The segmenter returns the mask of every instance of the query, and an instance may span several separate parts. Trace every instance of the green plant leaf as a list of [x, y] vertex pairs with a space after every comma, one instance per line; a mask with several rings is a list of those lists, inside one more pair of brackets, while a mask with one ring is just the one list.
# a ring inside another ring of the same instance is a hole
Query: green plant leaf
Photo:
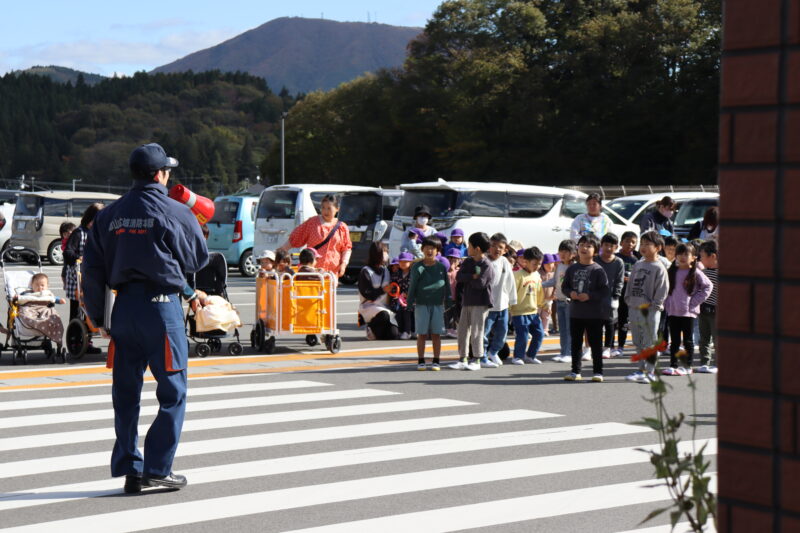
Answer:
[[682, 514], [681, 510], [677, 510], [670, 513], [671, 526], [673, 530], [678, 522]]
[[648, 521], [665, 512], [669, 510], [673, 506], [669, 506], [659, 509], [657, 509], [649, 513], [638, 525], [641, 525]]

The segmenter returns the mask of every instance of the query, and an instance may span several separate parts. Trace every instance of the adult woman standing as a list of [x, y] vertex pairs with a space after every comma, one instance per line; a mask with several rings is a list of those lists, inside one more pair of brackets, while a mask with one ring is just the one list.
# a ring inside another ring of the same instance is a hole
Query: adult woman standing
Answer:
[[[70, 235], [68, 239], [63, 253], [66, 270], [65, 281], [65, 291], [70, 301], [70, 320], [79, 317], [79, 302], [77, 292], [78, 287], [77, 266], [77, 260], [82, 258], [89, 230], [92, 227], [96, 214], [105, 206], [100, 203], [93, 203], [87, 207], [83, 214], [79, 225]], [[85, 353], [94, 354], [101, 353], [100, 349], [90, 345]]]
[[676, 202], [669, 196], [665, 196], [656, 203], [656, 209], [653, 211], [644, 215], [640, 222], [640, 232], [644, 233], [648, 231], [653, 230], [663, 235], [667, 231], [670, 235], [674, 235], [674, 230], [673, 223], [671, 219], [676, 209]]
[[348, 226], [342, 221], [336, 218], [339, 207], [338, 199], [332, 195], [326, 195], [321, 201], [320, 215], [311, 217], [292, 231], [287, 242], [278, 249], [287, 251], [292, 248], [308, 247], [313, 248], [319, 253], [320, 257], [315, 264], [317, 268], [330, 272], [339, 277], [343, 276], [348, 265], [352, 249], [352, 245]]
[[602, 212], [602, 196], [598, 193], [590, 193], [585, 200], [587, 212], [579, 215], [573, 220], [570, 230], [570, 239], [576, 242], [583, 236], [589, 235], [593, 235], [599, 240], [608, 232], [610, 231], [613, 223], [609, 216]]
[[388, 258], [382, 242], [373, 242], [369, 249], [368, 264], [362, 268], [358, 280], [358, 287], [360, 302], [358, 313], [367, 325], [367, 339], [372, 340], [392, 340], [400, 337], [394, 314], [389, 308], [389, 299], [388, 295], [391, 290], [391, 280], [389, 271], [386, 265]]

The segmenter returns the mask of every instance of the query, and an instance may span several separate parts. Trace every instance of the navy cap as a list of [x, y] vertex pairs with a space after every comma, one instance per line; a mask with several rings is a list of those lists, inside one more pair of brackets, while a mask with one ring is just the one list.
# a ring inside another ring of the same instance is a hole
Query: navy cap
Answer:
[[174, 158], [168, 156], [163, 148], [158, 143], [151, 143], [140, 146], [131, 153], [129, 160], [130, 169], [135, 173], [142, 173], [151, 175], [157, 171], [164, 168], [174, 168], [178, 166], [178, 161]]

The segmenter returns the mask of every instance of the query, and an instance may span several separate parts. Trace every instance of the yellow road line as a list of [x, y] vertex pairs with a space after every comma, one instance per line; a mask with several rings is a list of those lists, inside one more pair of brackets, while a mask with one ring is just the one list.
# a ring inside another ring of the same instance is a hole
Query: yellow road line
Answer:
[[[348, 358], [363, 358], [384, 355], [404, 355], [415, 354], [415, 347], [404, 347], [402, 348], [391, 348], [361, 351], [340, 352], [336, 354], [322, 352], [318, 353], [296, 353], [284, 355], [252, 356], [206, 359], [190, 359], [188, 368], [198, 368], [210, 366], [242, 365], [256, 363], [308, 360]], [[11, 372], [0, 374], [0, 381], [15, 379], [24, 379], [44, 377], [106, 374], [112, 372], [104, 366], [98, 366], [75, 368], [58, 368]], [[455, 352], [458, 348], [454, 345], [444, 345], [441, 353]], [[426, 347], [426, 353], [432, 353], [432, 348], [429, 343]]]
[[[405, 360], [381, 361], [372, 361], [323, 365], [311, 365], [301, 366], [234, 370], [226, 372], [215, 372], [191, 374], [188, 379], [223, 376], [274, 373], [330, 370], [360, 367], [386, 366], [415, 363], [417, 359], [409, 359]], [[22, 385], [0, 387], [0, 391], [15, 390], [28, 390], [62, 388], [91, 385], [112, 385], [112, 379], [103, 380], [91, 380], [75, 382]], [[144, 378], [144, 382], [153, 382], [154, 378], [149, 375]], [[455, 357], [441, 361], [456, 361]]]

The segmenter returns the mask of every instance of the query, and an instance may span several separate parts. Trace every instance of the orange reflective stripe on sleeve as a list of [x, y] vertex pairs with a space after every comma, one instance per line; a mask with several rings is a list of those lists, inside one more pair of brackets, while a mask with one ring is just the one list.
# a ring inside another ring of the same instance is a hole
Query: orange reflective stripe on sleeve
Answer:
[[115, 344], [113, 338], [109, 344], [106, 365], [107, 368], [111, 369], [113, 368], [115, 352]]

